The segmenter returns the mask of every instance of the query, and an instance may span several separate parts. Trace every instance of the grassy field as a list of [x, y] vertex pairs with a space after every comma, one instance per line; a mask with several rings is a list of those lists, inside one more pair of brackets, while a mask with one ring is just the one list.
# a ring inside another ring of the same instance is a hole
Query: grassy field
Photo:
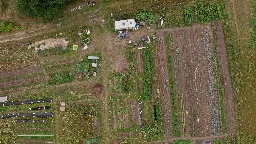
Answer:
[[237, 27], [237, 38], [238, 40], [237, 45], [239, 48], [239, 57], [237, 61], [237, 72], [233, 72], [234, 77], [233, 81], [237, 82], [238, 89], [236, 94], [237, 114], [237, 118], [238, 122], [237, 125], [238, 131], [241, 137], [241, 143], [254, 143], [256, 140], [256, 136], [254, 124], [256, 119], [255, 114], [255, 96], [256, 92], [253, 86], [255, 82], [256, 75], [253, 69], [256, 69], [256, 56], [255, 58], [256, 50], [249, 47], [251, 39], [250, 34], [252, 27], [253, 4], [253, 0], [244, 1], [234, 0], [229, 3], [229, 13], [234, 15], [234, 22]]

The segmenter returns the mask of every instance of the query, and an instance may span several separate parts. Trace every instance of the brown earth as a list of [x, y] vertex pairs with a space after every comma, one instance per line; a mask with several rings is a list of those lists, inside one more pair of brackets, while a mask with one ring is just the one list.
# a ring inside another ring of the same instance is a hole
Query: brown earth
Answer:
[[[161, 48], [166, 46], [162, 40], [164, 38], [163, 31], [170, 32], [173, 38], [173, 43], [171, 46], [172, 65], [173, 71], [172, 71], [175, 82], [175, 100], [177, 107], [179, 126], [179, 130], [181, 131], [181, 135], [191, 137], [203, 137], [211, 135], [211, 119], [212, 115], [211, 110], [214, 106], [218, 110], [216, 106], [217, 100], [217, 95], [216, 78], [214, 61], [212, 60], [210, 68], [206, 49], [206, 45], [205, 30], [209, 31], [208, 32], [209, 39], [213, 39], [211, 25], [196, 25], [192, 27], [189, 27], [165, 30], [158, 30], [157, 36], [161, 38], [162, 45], [158, 49], [157, 71], [160, 84], [160, 91], [161, 95], [160, 100], [165, 96], [164, 103], [162, 102], [163, 124], [165, 135], [167, 137], [167, 126], [172, 122], [170, 112], [171, 107], [170, 102], [170, 93], [168, 93], [169, 84], [167, 80], [168, 80], [167, 60], [165, 55], [166, 51]], [[213, 86], [213, 97], [211, 98], [209, 86], [209, 70], [213, 72], [210, 73], [214, 77], [212, 81]], [[209, 46], [210, 50], [209, 54], [213, 57], [214, 44], [210, 41]], [[218, 124], [216, 135], [220, 134]], [[164, 85], [167, 85], [167, 95], [165, 92]], [[164, 63], [166, 69], [161, 67]], [[168, 113], [170, 118], [165, 118]], [[217, 123], [219, 123], [219, 119], [217, 116]], [[223, 61], [229, 62], [225, 58]], [[165, 123], [168, 119], [170, 123]], [[224, 40], [224, 37], [219, 39]]]
[[55, 141], [47, 140], [43, 140], [45, 141], [39, 140], [19, 140], [17, 141], [21, 144], [33, 143], [31, 144], [42, 144], [54, 142]]
[[43, 80], [45, 79], [39, 76], [37, 77], [33, 77], [26, 79], [12, 80], [13, 81], [4, 82], [0, 82], [0, 88], [7, 88], [12, 87], [25, 85], [34, 83], [38, 83]]
[[35, 73], [42, 73], [42, 69], [40, 67], [36, 67], [32, 66], [31, 67], [27, 67], [25, 68], [12, 70], [8, 71], [0, 72], [0, 79], [4, 79], [9, 77], [18, 76], [20, 77], [24, 75]]
[[172, 46], [172, 57], [174, 65], [174, 77], [177, 84], [176, 89], [176, 102], [179, 103], [180, 96], [184, 97], [184, 109], [185, 117], [180, 116], [185, 125], [183, 127], [179, 127], [184, 136], [206, 136], [210, 135], [210, 120], [211, 116], [210, 111], [210, 100], [208, 82], [209, 77], [207, 69], [208, 69], [207, 56], [205, 50], [205, 42], [203, 32], [205, 28], [198, 25], [188, 29], [173, 29], [172, 33], [174, 41], [174, 46]]
[[163, 124], [163, 129], [165, 137], [165, 138], [169, 138], [172, 137], [172, 132], [171, 134], [172, 126], [172, 116], [171, 101], [169, 81], [168, 70], [167, 65], [166, 48], [164, 38], [164, 34], [163, 32], [159, 32], [158, 31], [157, 36], [159, 39], [159, 41], [157, 47], [157, 54], [156, 67], [158, 78], [159, 84], [161, 109]]
[[120, 56], [115, 56], [114, 63], [114, 67], [115, 71], [120, 73], [125, 71], [128, 70], [129, 66], [128, 63], [124, 57]]
[[136, 70], [137, 73], [140, 74], [144, 73], [144, 66], [142, 54], [142, 51], [138, 51], [136, 54], [137, 65], [136, 66], [137, 69]]
[[128, 108], [127, 109], [130, 113], [131, 114], [130, 117], [131, 121], [137, 125], [138, 127], [140, 125], [139, 114], [138, 107], [138, 103], [134, 100], [127, 100], [127, 104]]
[[100, 84], [95, 84], [93, 88], [93, 94], [97, 96], [98, 96], [102, 93], [103, 89], [103, 86]]
[[226, 47], [225, 43], [225, 39], [223, 30], [223, 26], [221, 22], [219, 21], [217, 25], [216, 33], [217, 37], [218, 52], [220, 59], [220, 66], [222, 75], [223, 83], [224, 83], [225, 97], [226, 111], [227, 121], [228, 133], [233, 134], [237, 133], [236, 132], [236, 128], [235, 127], [236, 123], [235, 116], [235, 109], [234, 92], [232, 87], [231, 74], [230, 76], [229, 65], [228, 60]]

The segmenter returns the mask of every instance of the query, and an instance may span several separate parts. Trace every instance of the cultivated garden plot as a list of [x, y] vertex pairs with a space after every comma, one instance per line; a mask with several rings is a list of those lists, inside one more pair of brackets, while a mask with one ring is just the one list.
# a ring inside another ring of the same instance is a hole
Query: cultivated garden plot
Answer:
[[[225, 87], [229, 84], [231, 88], [231, 83], [224, 82], [222, 81], [223, 77], [231, 77], [221, 69], [227, 68], [224, 61], [225, 61], [226, 53], [218, 54], [217, 49], [222, 50], [224, 49], [220, 43], [224, 42], [224, 37], [221, 38], [217, 33], [218, 43], [216, 45], [216, 33], [213, 29], [211, 24], [206, 25], [195, 25], [191, 27], [172, 29], [166, 32], [161, 31], [156, 34], [159, 36], [158, 59], [158, 73], [160, 88], [160, 100], [162, 108], [162, 113], [169, 114], [171, 115], [163, 115], [163, 122], [165, 135], [167, 138], [170, 134], [176, 137], [182, 136], [191, 137], [220, 136], [226, 134], [234, 134], [234, 131], [227, 131], [227, 119], [233, 120], [234, 114], [232, 111], [234, 107], [232, 103], [230, 103], [229, 97], [233, 97], [232, 92], [227, 93], [233, 89]], [[219, 30], [222, 25], [218, 25]], [[169, 130], [171, 133], [167, 133]], [[225, 81], [230, 81], [229, 79]]]
[[[7, 93], [11, 91], [15, 91], [16, 88], [23, 87], [27, 87], [35, 85], [38, 85], [45, 82], [45, 78], [44, 77], [42, 68], [38, 65], [38, 61], [33, 52], [33, 51], [24, 48], [25, 43], [20, 43], [22, 44], [12, 44], [4, 45], [0, 47], [1, 62], [0, 63], [1, 67], [0, 78], [0, 85], [1, 93]], [[9, 55], [11, 56], [6, 56]]]
[[90, 103], [84, 101], [82, 102], [70, 102], [66, 104], [66, 106], [65, 111], [60, 111], [58, 115], [58, 125], [59, 123], [58, 128], [60, 128], [59, 132], [58, 133], [59, 140], [57, 140], [61, 143], [87, 143], [91, 141], [95, 141], [95, 142], [99, 140], [100, 131], [100, 127], [99, 108], [96, 104], [96, 102]]
[[[129, 69], [126, 70], [120, 73], [113, 73], [109, 80], [109, 91], [111, 95], [109, 103], [110, 107], [109, 109], [110, 113], [110, 125], [116, 138], [114, 142], [130, 142], [134, 143], [136, 138], [138, 143], [143, 142], [160, 139], [163, 135], [162, 130], [162, 123], [161, 110], [157, 92], [158, 86], [157, 82], [155, 57], [156, 47], [154, 43], [146, 44], [148, 43], [144, 42], [146, 48], [138, 49], [138, 44], [132, 44], [128, 45], [125, 51], [127, 61], [129, 64]], [[153, 41], [152, 36], [149, 36], [152, 42]], [[135, 43], [140, 43], [140, 40]]]
[[48, 97], [43, 98], [39, 96], [29, 96], [31, 98], [27, 96], [23, 96], [24, 100], [17, 100], [14, 95], [10, 97], [8, 97], [9, 102], [1, 102], [0, 106], [0, 110], [1, 120], [4, 122], [14, 122], [13, 125], [14, 126], [13, 130], [15, 133], [15, 137], [17, 137], [17, 142], [22, 143], [32, 142], [36, 143], [43, 142], [54, 142], [54, 112], [55, 110], [52, 103], [52, 99], [51, 96], [46, 96]]

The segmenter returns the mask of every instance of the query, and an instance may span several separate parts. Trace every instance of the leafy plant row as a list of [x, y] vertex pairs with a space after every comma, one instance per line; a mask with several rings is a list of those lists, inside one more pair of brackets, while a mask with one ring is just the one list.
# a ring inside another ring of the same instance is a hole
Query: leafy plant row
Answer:
[[150, 52], [149, 47], [148, 47], [144, 49], [142, 53], [143, 57], [144, 65], [144, 72], [145, 72], [143, 85], [144, 99], [146, 100], [150, 100], [151, 96], [151, 76], [152, 78], [151, 73], [152, 66], [151, 64], [152, 58], [152, 54]]
[[192, 25], [193, 22], [198, 22], [202, 23], [209, 22], [213, 20], [220, 20], [224, 18], [223, 8], [221, 4], [219, 3], [203, 3], [199, 2], [192, 6], [186, 7], [183, 10], [184, 20], [186, 24], [191, 25]]
[[161, 111], [159, 101], [157, 101], [153, 107], [152, 117], [153, 121], [160, 122], [161, 122]]
[[253, 12], [252, 23], [251, 38], [250, 47], [252, 48], [256, 48], [256, 0], [254, 0], [253, 3], [254, 3], [253, 6]]
[[171, 45], [173, 40], [172, 39], [170, 35], [171, 34], [165, 33], [166, 44], [167, 48], [168, 65], [169, 77], [170, 85], [171, 99], [172, 115], [173, 132], [174, 136], [180, 136], [180, 134], [178, 118], [176, 103], [175, 98], [175, 81], [173, 77], [172, 60], [171, 56], [170, 47]]
[[0, 32], [9, 32], [15, 28], [15, 29], [19, 30], [20, 28], [20, 26], [16, 26], [12, 23], [5, 22], [1, 22], [0, 27]]

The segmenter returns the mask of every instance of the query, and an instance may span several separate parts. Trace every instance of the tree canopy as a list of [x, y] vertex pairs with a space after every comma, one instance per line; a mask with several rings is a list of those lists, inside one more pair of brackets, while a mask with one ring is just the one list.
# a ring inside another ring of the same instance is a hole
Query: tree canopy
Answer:
[[62, 13], [65, 6], [69, 0], [16, 0], [15, 4], [16, 6], [17, 11], [21, 14], [31, 17], [41, 18], [45, 21], [47, 21], [51, 20], [57, 16]]

